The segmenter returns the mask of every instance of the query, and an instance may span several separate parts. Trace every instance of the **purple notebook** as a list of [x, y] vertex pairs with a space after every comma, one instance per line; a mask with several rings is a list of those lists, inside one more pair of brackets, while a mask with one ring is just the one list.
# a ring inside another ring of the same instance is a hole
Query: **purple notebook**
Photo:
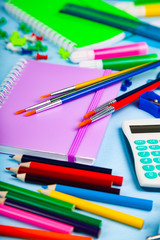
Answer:
[[13, 114], [18, 110], [22, 109], [35, 104], [41, 101], [39, 97], [45, 94], [95, 78], [112, 73], [112, 70], [104, 70], [90, 69], [53, 64], [23, 59], [15, 65], [8, 76], [4, 80], [2, 84], [4, 88], [3, 93], [0, 98], [0, 152], [11, 154], [25, 154], [60, 160], [64, 160], [69, 161], [86, 164], [93, 164], [98, 152], [102, 140], [105, 133], [110, 116], [107, 117], [88, 126], [79, 129], [77, 126], [86, 112], [117, 96], [120, 87], [120, 83], [114, 85], [65, 104], [29, 117], [25, 117], [23, 114], [19, 115]]

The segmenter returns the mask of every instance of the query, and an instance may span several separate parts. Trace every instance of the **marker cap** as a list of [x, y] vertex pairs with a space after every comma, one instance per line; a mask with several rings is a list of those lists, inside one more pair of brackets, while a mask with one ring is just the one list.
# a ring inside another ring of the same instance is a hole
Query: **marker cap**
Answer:
[[71, 54], [70, 59], [73, 63], [76, 63], [87, 60], [94, 60], [94, 55], [95, 55], [93, 50], [87, 50], [85, 51], [75, 51]]
[[94, 68], [99, 69], [103, 69], [103, 64], [102, 60], [93, 60], [91, 61], [83, 61], [79, 63], [79, 67]]

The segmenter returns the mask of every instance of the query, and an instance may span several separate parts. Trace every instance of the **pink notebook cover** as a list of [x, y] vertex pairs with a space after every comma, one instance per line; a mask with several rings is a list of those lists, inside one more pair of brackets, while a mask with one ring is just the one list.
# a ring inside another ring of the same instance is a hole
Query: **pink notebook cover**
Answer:
[[[14, 114], [16, 111], [40, 102], [39, 97], [43, 95], [66, 87], [111, 73], [111, 70], [103, 70], [80, 68], [76, 67], [53, 64], [31, 60], [23, 60], [12, 69], [10, 76], [3, 81], [9, 80], [13, 86], [12, 90], [5, 86], [10, 93], [6, 93], [8, 96], [1, 105], [0, 112], [0, 152], [11, 154], [25, 154], [61, 160], [68, 160], [68, 153], [77, 133], [78, 129], [77, 125], [81, 121], [83, 116], [87, 111], [91, 102], [93, 106], [97, 106], [94, 101], [98, 101], [98, 106], [109, 100], [117, 96], [120, 87], [120, 83], [111, 86], [99, 92], [100, 94], [96, 100], [95, 93], [87, 95], [78, 99], [49, 110], [40, 113], [26, 118], [23, 114], [19, 115]], [[108, 123], [110, 116], [107, 117], [88, 126], [83, 133], [84, 135], [80, 144], [75, 153], [75, 162], [87, 164], [92, 164], [96, 157]], [[80, 134], [78, 132], [78, 140]]]

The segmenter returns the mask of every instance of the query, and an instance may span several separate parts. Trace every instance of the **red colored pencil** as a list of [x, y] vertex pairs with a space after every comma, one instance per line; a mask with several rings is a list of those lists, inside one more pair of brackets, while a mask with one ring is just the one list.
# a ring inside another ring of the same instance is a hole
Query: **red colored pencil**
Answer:
[[35, 170], [35, 174], [36, 173], [41, 176], [52, 177], [69, 180], [75, 180], [79, 182], [91, 183], [94, 184], [104, 186], [111, 186], [112, 183], [116, 185], [120, 185], [121, 186], [123, 181], [123, 177], [119, 176], [112, 175], [103, 173], [94, 172], [85, 170], [77, 169], [72, 169], [67, 167], [57, 166], [53, 166], [49, 164], [38, 163], [34, 162], [29, 162], [27, 163], [21, 163], [20, 165], [25, 167], [29, 167], [31, 169]]
[[53, 232], [49, 231], [33, 229], [17, 227], [4, 225], [0, 225], [0, 236], [4, 236], [20, 238], [26, 239], [39, 240], [92, 240], [92, 237], [79, 236], [75, 235], [66, 234]]

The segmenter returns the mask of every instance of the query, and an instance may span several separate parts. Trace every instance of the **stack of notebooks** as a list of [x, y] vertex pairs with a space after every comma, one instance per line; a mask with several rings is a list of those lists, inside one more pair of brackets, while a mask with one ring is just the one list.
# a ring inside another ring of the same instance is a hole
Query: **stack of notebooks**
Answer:
[[[1, 121], [0, 128], [1, 135], [0, 140], [0, 152], [11, 154], [25, 154], [60, 160], [67, 160], [78, 163], [89, 164], [93, 164], [99, 149], [109, 121], [110, 116], [99, 121], [92, 125], [81, 128], [76, 127], [81, 120], [81, 117], [87, 112], [104, 103], [108, 100], [115, 98], [119, 91], [121, 83], [118, 83], [98, 91], [57, 107], [33, 116], [27, 117], [23, 115], [15, 115], [16, 111], [40, 102], [40, 98], [39, 97], [47, 93], [51, 92], [105, 75], [111, 74], [113, 70], [104, 70], [80, 68], [71, 66], [66, 66], [23, 59], [15, 65], [2, 84], [4, 86], [3, 93], [4, 97], [1, 97], [0, 102], [0, 117]], [[9, 88], [11, 85], [13, 88]]]
[[10, 0], [5, 3], [5, 7], [7, 11], [17, 18], [17, 19], [26, 23], [30, 26], [55, 44], [71, 52], [76, 49], [87, 48], [98, 48], [110, 45], [125, 38], [126, 36], [130, 36], [130, 34], [114, 27], [108, 26], [88, 20], [62, 13], [60, 11], [67, 3], [74, 4], [99, 10], [125, 17], [132, 19], [137, 19], [129, 14], [111, 5], [100, 0], [69, 0], [61, 0], [57, 1], [47, 0], [45, 2], [37, 0], [31, 1], [33, 0], [24, 1], [14, 0]]

